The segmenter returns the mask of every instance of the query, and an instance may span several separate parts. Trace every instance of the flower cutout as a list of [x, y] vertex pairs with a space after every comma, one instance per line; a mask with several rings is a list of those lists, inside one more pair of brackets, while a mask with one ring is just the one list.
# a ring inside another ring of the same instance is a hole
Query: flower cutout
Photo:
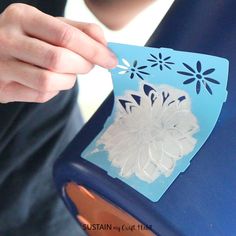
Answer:
[[125, 64], [123, 65], [117, 65], [118, 68], [125, 69], [121, 71], [117, 74], [125, 74], [129, 73], [130, 75], [129, 74], [130, 79], [132, 79], [136, 76], [135, 75], [139, 77], [140, 79], [144, 80], [143, 75], [149, 75], [149, 73], [144, 71], [143, 70], [148, 67], [146, 66], [138, 66], [138, 63], [136, 59], [132, 64], [132, 67], [130, 64], [127, 60], [123, 58], [122, 61]]
[[170, 56], [163, 58], [162, 53], [160, 53], [159, 52], [158, 57], [152, 54], [150, 54], [152, 58], [151, 59], [147, 59], [147, 61], [154, 63], [150, 66], [152, 67], [159, 66], [159, 69], [162, 71], [165, 67], [169, 69], [170, 71], [171, 69], [170, 65], [173, 65], [174, 63], [168, 60], [171, 58]]
[[208, 76], [214, 72], [216, 70], [213, 68], [211, 68], [204, 71], [202, 70], [202, 66], [200, 61], [197, 61], [196, 65], [196, 69], [193, 68], [185, 63], [182, 64], [186, 67], [186, 69], [189, 71], [177, 71], [177, 73], [190, 77], [188, 79], [183, 82], [183, 84], [197, 83], [196, 84], [196, 93], [199, 94], [203, 85], [205, 87], [209, 94], [213, 94], [210, 84], [220, 84], [220, 82]]
[[116, 98], [116, 105], [118, 109], [116, 117], [114, 121], [101, 136], [97, 141], [97, 145], [102, 145], [103, 149], [108, 152], [108, 158], [112, 165], [118, 168], [120, 176], [127, 178], [134, 174], [140, 179], [149, 183], [155, 181], [160, 175], [169, 176], [173, 172], [177, 160], [190, 153], [194, 148], [197, 141], [193, 136], [199, 129], [197, 120], [191, 111], [191, 105], [190, 98], [186, 92], [166, 85], [155, 86], [147, 83], [141, 83], [139, 91], [129, 91], [122, 97]]

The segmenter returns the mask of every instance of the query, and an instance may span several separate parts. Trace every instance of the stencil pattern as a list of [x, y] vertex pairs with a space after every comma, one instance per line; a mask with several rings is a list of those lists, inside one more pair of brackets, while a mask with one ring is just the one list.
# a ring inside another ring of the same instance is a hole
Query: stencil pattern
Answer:
[[132, 62], [132, 67], [130, 64], [126, 59], [122, 59], [122, 63], [123, 61], [124, 65], [117, 65], [117, 67], [123, 69], [123, 70], [118, 73], [121, 74], [126, 74], [128, 73], [130, 77], [130, 79], [132, 79], [136, 76], [141, 79], [144, 80], [143, 76], [145, 75], [149, 75], [149, 73], [144, 71], [145, 67], [146, 68], [148, 67], [144, 65], [140, 66], [138, 66], [138, 61], [136, 60], [134, 60], [133, 64]]
[[[213, 93], [211, 86], [211, 84], [219, 85], [220, 83], [219, 81], [211, 77], [209, 77], [215, 70], [215, 68], [211, 68], [204, 70], [202, 68], [202, 63], [199, 61], [197, 61], [196, 65], [196, 69], [186, 63], [182, 63], [182, 65], [188, 70], [184, 71], [177, 71], [178, 74], [189, 77], [188, 79], [184, 80], [183, 84], [187, 85], [188, 84], [195, 83], [195, 89], [197, 94], [201, 94], [200, 93], [203, 86], [211, 96]], [[151, 74], [144, 70], [149, 68], [148, 67], [147, 65], [138, 66], [138, 62], [136, 59], [131, 65], [126, 59], [122, 58], [123, 65], [118, 65], [117, 68], [124, 69], [117, 73], [121, 75], [125, 74], [129, 74], [130, 79], [137, 77], [142, 80], [145, 80], [145, 76], [149, 75]], [[163, 57], [162, 53], [160, 52], [156, 55], [150, 53], [151, 57], [146, 60], [151, 63], [150, 67], [158, 67], [160, 71], [163, 71], [165, 67], [166, 68], [170, 70], [173, 68], [171, 68], [175, 63], [171, 61], [170, 62], [171, 56]]]
[[170, 56], [164, 57], [164, 59], [162, 53], [158, 53], [158, 56], [153, 55], [155, 54], [150, 54], [151, 58], [146, 60], [153, 63], [152, 64], [151, 67], [155, 67], [158, 66], [161, 71], [165, 68], [169, 69], [170, 71], [171, 69], [171, 67], [169, 67], [175, 63], [168, 60], [172, 59], [171, 58]]
[[208, 93], [212, 95], [213, 93], [209, 83], [216, 84], [220, 84], [220, 82], [214, 79], [209, 77], [209, 75], [213, 73], [216, 70], [213, 68], [211, 68], [204, 71], [202, 69], [202, 65], [200, 61], [197, 61], [196, 65], [196, 69], [193, 68], [189, 65], [185, 63], [183, 63], [183, 64], [187, 70], [188, 71], [178, 71], [176, 72], [180, 74], [189, 77], [188, 79], [183, 82], [183, 84], [197, 83], [196, 84], [196, 93], [199, 94], [203, 85], [206, 89], [208, 92]]
[[161, 175], [169, 176], [175, 168], [176, 161], [191, 152], [195, 148], [196, 140], [193, 136], [199, 129], [198, 123], [196, 118], [191, 111], [191, 103], [190, 98], [186, 92], [172, 87], [168, 85], [155, 86], [147, 83], [140, 83], [139, 91], [130, 91], [126, 92], [125, 96], [116, 98], [116, 105], [118, 109], [115, 120], [102, 135], [97, 141], [97, 145], [104, 144], [104, 149], [108, 152], [108, 156], [113, 166], [120, 168], [120, 175], [123, 177], [129, 177], [134, 174], [143, 181], [152, 182]]
[[[109, 48], [116, 54], [120, 64], [110, 71], [112, 76], [115, 101], [110, 115], [105, 122], [103, 127], [90, 144], [86, 147], [81, 156], [87, 160], [105, 170], [108, 175], [117, 178], [152, 201], [158, 201], [180, 173], [185, 171], [194, 157], [208, 138], [215, 126], [223, 105], [227, 97], [227, 80], [229, 63], [227, 59], [204, 54], [174, 50], [170, 48], [153, 48], [113, 43], [109, 43]], [[200, 152], [198, 157], [202, 158]], [[100, 123], [100, 115], [98, 118]]]

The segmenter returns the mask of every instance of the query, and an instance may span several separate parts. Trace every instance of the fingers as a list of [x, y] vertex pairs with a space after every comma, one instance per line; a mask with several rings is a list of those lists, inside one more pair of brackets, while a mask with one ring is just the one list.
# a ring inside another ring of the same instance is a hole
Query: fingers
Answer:
[[5, 103], [18, 101], [43, 103], [48, 101], [58, 94], [60, 91], [72, 88], [75, 84], [76, 80], [76, 76], [72, 74], [61, 74], [42, 69], [26, 63], [14, 60], [16, 61], [0, 61], [1, 72], [0, 77], [0, 103]]
[[17, 101], [32, 102], [45, 102], [57, 95], [60, 91], [69, 89], [74, 86], [76, 79], [75, 74], [81, 74], [89, 72], [95, 64], [108, 68], [113, 68], [117, 63], [116, 57], [106, 46], [106, 42], [102, 30], [97, 26], [93, 24], [83, 23], [79, 23], [61, 18], [58, 19], [43, 13], [33, 7], [22, 4], [12, 4], [0, 16], [0, 102], [4, 103]]
[[58, 94], [60, 92], [55, 92], [43, 93], [33, 89], [27, 87], [18, 83], [14, 82], [10, 83], [0, 89], [0, 103], [19, 102], [30, 102], [43, 103], [48, 101]]
[[27, 14], [27, 18], [22, 17], [21, 22], [24, 32], [27, 34], [54, 45], [61, 47], [66, 48], [78, 54], [93, 64], [96, 64], [106, 68], [112, 68], [116, 66], [117, 62], [116, 58], [112, 52], [103, 44], [90, 37], [85, 33], [71, 25], [65, 23], [58, 19], [51, 16], [45, 14], [35, 9], [32, 12], [32, 10]]
[[63, 17], [59, 17], [57, 18], [64, 22], [75, 27], [76, 28], [80, 30], [94, 39], [99, 42], [106, 46], [107, 44], [107, 42], [104, 36], [104, 33], [100, 26], [97, 26], [99, 25], [93, 23], [79, 22], [74, 21], [67, 19]]
[[15, 42], [13, 47], [9, 47], [9, 54], [14, 57], [25, 62], [33, 64], [43, 68], [45, 68], [55, 72], [62, 73], [68, 73], [77, 74], [75, 73], [83, 74], [88, 72], [92, 69], [93, 65], [79, 55], [67, 49], [59, 47], [54, 46], [34, 38], [27, 37], [23, 35], [18, 37], [18, 38]]
[[1, 71], [0, 80], [4, 82], [1, 84], [6, 84], [10, 83], [15, 82], [19, 83], [27, 87], [39, 91], [37, 92], [48, 93], [54, 92], [71, 89], [75, 85], [76, 79], [76, 75], [72, 74], [64, 74], [56, 73], [36, 67], [26, 63], [18, 61], [7, 61], [3, 62], [0, 62]]

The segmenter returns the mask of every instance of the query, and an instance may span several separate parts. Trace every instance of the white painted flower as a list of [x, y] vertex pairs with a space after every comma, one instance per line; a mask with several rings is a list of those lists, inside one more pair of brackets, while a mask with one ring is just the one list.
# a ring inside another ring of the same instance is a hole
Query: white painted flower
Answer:
[[118, 68], [122, 69], [124, 69], [117, 74], [123, 74], [128, 73], [129, 69], [131, 66], [130, 64], [126, 59], [122, 58], [122, 61], [124, 65], [117, 65]]
[[122, 61], [124, 65], [117, 65], [117, 68], [123, 69], [117, 73], [121, 75], [126, 74], [128, 74], [131, 80], [132, 79], [136, 77], [140, 79], [144, 80], [144, 76], [149, 75], [149, 73], [144, 70], [148, 67], [145, 65], [139, 66], [138, 63], [138, 61], [136, 60], [133, 61], [132, 65], [125, 59], [123, 57]]
[[156, 86], [145, 83], [141, 83], [139, 91], [130, 91], [126, 92], [125, 96], [116, 98], [116, 105], [118, 109], [115, 120], [97, 141], [98, 145], [103, 144], [104, 148], [107, 152], [112, 165], [119, 168], [121, 177], [129, 177], [134, 174], [142, 180], [150, 183], [157, 179], [161, 175], [170, 176], [176, 166], [176, 161], [193, 151], [197, 140], [192, 136], [197, 132], [199, 128], [197, 120], [191, 111], [191, 103], [190, 98], [186, 92], [166, 85]]

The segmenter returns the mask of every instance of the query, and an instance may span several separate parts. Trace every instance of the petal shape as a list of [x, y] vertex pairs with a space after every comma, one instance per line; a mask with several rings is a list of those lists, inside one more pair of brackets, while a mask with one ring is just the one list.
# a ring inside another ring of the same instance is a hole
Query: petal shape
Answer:
[[150, 53], [151, 56], [157, 60], [159, 59], [155, 56], [156, 55], [151, 54]]
[[158, 65], [160, 63], [155, 63], [150, 66], [153, 67], [154, 67]]
[[150, 95], [148, 94], [152, 91], [155, 91], [156, 92], [155, 88], [152, 86], [148, 84], [143, 84], [142, 88], [143, 88], [144, 93], [148, 96]]
[[196, 72], [192, 67], [185, 63], [182, 64], [190, 71], [195, 74]]
[[144, 80], [142, 76], [138, 73], [135, 74], [141, 79]]
[[168, 65], [164, 64], [165, 67], [171, 70], [171, 69]]
[[194, 76], [194, 74], [192, 73], [187, 72], [183, 71], [177, 71], [177, 73], [187, 76]]
[[149, 75], [149, 73], [147, 72], [142, 71], [138, 71], [138, 73], [145, 74], [145, 75]]
[[118, 72], [118, 74], [125, 74], [129, 72], [130, 71], [122, 71]]
[[129, 67], [122, 65], [117, 65], [117, 67], [123, 69], [127, 70]]
[[202, 82], [206, 88], [208, 92], [212, 95], [212, 91], [210, 87], [207, 82], [203, 81]]
[[166, 57], [162, 60], [166, 61], [170, 59], [172, 57], [169, 56], [167, 57]]
[[141, 66], [136, 69], [141, 70], [147, 68], [147, 66]]
[[127, 105], [131, 103], [131, 104], [133, 103], [127, 100], [122, 99], [118, 99], [118, 100], [120, 104], [124, 109], [126, 111], [130, 110], [128, 108], [127, 110]]
[[152, 162], [156, 165], [158, 165], [162, 159], [164, 154], [163, 150], [163, 146], [162, 142], [153, 142], [149, 144], [149, 152], [148, 152], [150, 157], [151, 158], [149, 158], [151, 162]]
[[216, 69], [213, 68], [209, 69], [203, 72], [204, 77], [206, 75], [208, 75], [214, 72], [215, 70]]
[[147, 163], [147, 165], [141, 169], [136, 171], [135, 174], [138, 178], [146, 182], [151, 183], [157, 179], [155, 178], [158, 178], [161, 174], [160, 170], [154, 165], [150, 162], [151, 163]]
[[208, 77], [204, 77], [204, 79], [212, 83], [216, 84], [220, 84], [220, 82], [214, 79]]
[[195, 78], [191, 78], [186, 80], [182, 83], [184, 84], [188, 84], [193, 82], [194, 80], [195, 82]]
[[163, 152], [169, 156], [176, 160], [180, 159], [182, 155], [181, 151], [181, 147], [179, 146], [178, 142], [173, 139], [173, 138], [168, 135], [167, 135], [163, 143]]
[[149, 150], [149, 143], [145, 143], [141, 145], [140, 146], [138, 149], [138, 153], [135, 158], [136, 158], [136, 162], [135, 164], [140, 168], [138, 169], [143, 169], [144, 166], [151, 160]]
[[196, 93], [199, 94], [201, 89], [201, 84], [199, 80], [198, 80], [196, 84]]
[[145, 176], [147, 180], [147, 182], [151, 183], [152, 182], [158, 177], [160, 176], [161, 172], [159, 168], [151, 162], [150, 162], [146, 165], [145, 165], [142, 172], [144, 174], [141, 176]]
[[181, 151], [183, 155], [186, 155], [193, 151], [197, 141], [193, 137], [189, 136], [185, 136], [185, 137], [179, 140], [178, 140], [180, 148], [181, 148]]
[[139, 106], [141, 102], [141, 96], [135, 94], [131, 94], [131, 96], [135, 101]]
[[124, 64], [125, 65], [129, 68], [131, 66], [127, 60], [123, 58], [122, 57], [122, 61]]
[[134, 164], [135, 160], [132, 159], [134, 158], [127, 158], [126, 160], [121, 167], [120, 171], [120, 175], [124, 177], [128, 177], [132, 175], [134, 172]]
[[163, 174], [167, 177], [170, 176], [170, 175], [172, 172], [175, 166], [175, 162], [169, 155], [165, 153], [165, 154], [162, 159], [160, 163], [160, 169]]
[[156, 60], [152, 59], [147, 59], [147, 61], [154, 62], [156, 62]]
[[196, 66], [198, 73], [201, 73], [202, 68], [200, 60], [199, 62], [198, 60]]

